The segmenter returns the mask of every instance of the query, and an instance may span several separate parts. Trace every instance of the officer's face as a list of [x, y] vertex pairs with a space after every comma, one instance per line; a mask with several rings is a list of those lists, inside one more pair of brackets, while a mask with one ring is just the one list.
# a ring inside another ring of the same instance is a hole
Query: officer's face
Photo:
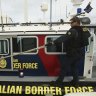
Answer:
[[76, 21], [71, 21], [70, 23], [71, 27], [77, 26], [78, 25]]

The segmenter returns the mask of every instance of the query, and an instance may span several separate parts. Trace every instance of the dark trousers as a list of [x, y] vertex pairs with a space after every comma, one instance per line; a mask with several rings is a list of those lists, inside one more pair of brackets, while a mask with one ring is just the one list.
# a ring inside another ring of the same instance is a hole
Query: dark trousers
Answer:
[[70, 68], [71, 68], [72, 76], [73, 76], [73, 80], [74, 82], [78, 82], [78, 73], [77, 64], [79, 61], [79, 59], [80, 61], [83, 56], [83, 54], [79, 53], [81, 54], [77, 53], [75, 54], [71, 54], [70, 56], [68, 55], [60, 55], [60, 59], [61, 67], [60, 74], [57, 79], [56, 82], [58, 82], [62, 83], [64, 78], [66, 74], [69, 69]]

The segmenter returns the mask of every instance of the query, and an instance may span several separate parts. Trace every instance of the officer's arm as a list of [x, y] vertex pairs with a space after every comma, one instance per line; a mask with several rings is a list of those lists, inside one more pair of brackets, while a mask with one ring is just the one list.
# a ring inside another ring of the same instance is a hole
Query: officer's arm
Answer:
[[55, 44], [63, 42], [67, 42], [66, 41], [71, 39], [77, 36], [77, 31], [74, 29], [70, 29], [69, 32], [68, 30], [66, 34], [61, 36], [54, 41]]

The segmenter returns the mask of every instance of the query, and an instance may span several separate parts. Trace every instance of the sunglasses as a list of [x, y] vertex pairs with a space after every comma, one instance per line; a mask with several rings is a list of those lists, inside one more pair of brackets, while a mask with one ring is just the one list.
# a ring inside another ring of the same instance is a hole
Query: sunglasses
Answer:
[[72, 21], [74, 22], [70, 22], [70, 24], [72, 24], [76, 21]]

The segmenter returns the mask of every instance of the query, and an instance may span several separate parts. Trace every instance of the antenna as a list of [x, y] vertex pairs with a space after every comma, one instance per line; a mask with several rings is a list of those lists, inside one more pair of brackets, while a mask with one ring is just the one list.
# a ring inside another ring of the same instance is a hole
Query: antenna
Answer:
[[50, 0], [50, 29], [51, 31], [52, 23], [52, 0]]
[[24, 21], [25, 23], [28, 22], [28, 0], [24, 0]]
[[1, 1], [1, 0], [0, 1], [0, 8], [1, 18], [2, 30], [3, 32], [4, 28], [3, 30], [4, 25], [3, 27], [3, 21], [2, 12]]
[[56, 13], [57, 10], [56, 6], [57, 8], [57, 0], [55, 0], [55, 21], [57, 18], [57, 11]]
[[66, 7], [66, 18], [68, 18], [67, 13], [67, 4]]

